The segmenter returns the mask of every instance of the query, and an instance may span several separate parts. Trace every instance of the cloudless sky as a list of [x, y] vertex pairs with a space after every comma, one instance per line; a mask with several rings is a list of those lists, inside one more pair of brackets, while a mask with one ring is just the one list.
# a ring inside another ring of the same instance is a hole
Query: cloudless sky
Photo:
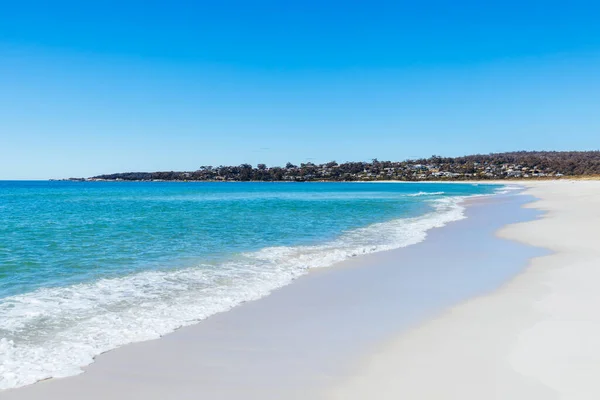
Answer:
[[600, 146], [600, 3], [592, 1], [318, 1], [65, 1], [4, 1], [0, 9], [0, 179], [37, 179], [87, 176], [124, 171], [194, 170], [203, 165], [259, 164], [276, 165], [314, 161], [400, 160], [437, 154], [448, 156], [518, 150], [597, 150]]

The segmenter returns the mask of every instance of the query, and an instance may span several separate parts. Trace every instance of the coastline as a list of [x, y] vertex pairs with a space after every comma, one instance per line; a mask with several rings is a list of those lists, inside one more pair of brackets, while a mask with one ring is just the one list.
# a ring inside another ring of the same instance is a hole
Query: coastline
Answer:
[[[532, 212], [520, 209], [521, 203], [505, 202], [512, 210], [488, 221], [483, 208], [499, 210], [503, 204], [488, 204], [485, 199], [478, 199], [466, 209], [471, 217], [431, 231], [426, 241], [405, 248], [357, 257], [330, 269], [316, 270], [266, 297], [240, 306], [226, 313], [218, 314], [198, 324], [184, 328], [157, 340], [128, 345], [102, 355], [79, 376], [51, 380], [1, 393], [6, 399], [63, 398], [118, 398], [129, 391], [128, 397], [149, 399], [170, 396], [186, 399], [199, 391], [211, 394], [210, 398], [234, 399], [245, 393], [244, 398], [291, 398], [292, 394], [305, 399], [309, 391], [313, 397], [350, 372], [346, 367], [361, 354], [367, 354], [374, 345], [435, 315], [450, 305], [492, 290], [519, 271], [531, 254], [532, 248], [493, 238], [493, 229], [515, 220], [532, 218]], [[504, 275], [471, 282], [471, 287], [464, 281], [478, 268], [475, 261], [466, 269], [456, 262], [453, 271], [441, 268], [440, 259], [425, 256], [435, 249], [466, 260], [469, 256], [455, 248], [462, 241], [476, 241], [482, 230], [487, 230], [489, 237], [480, 237], [483, 243], [496, 248], [494, 255], [510, 254], [506, 250], [498, 251], [498, 247], [506, 246], [519, 248]], [[385, 279], [393, 272], [410, 296], [415, 296], [414, 287], [424, 288], [432, 283], [434, 301], [421, 293], [423, 305], [419, 310], [409, 307], [415, 299], [399, 296], [398, 289]], [[398, 260], [423, 263], [421, 268], [398, 268]], [[464, 286], [453, 291], [445, 288], [449, 278]], [[354, 333], [342, 340], [348, 329], [354, 329]], [[434, 276], [434, 272], [451, 274], [447, 276]], [[406, 318], [391, 318], [401, 312]], [[524, 197], [512, 196], [522, 202]], [[371, 320], [365, 326], [367, 314]], [[273, 385], [273, 375], [279, 382]], [[472, 236], [465, 240], [464, 233]], [[503, 196], [492, 196], [497, 200]]]
[[[430, 186], [391, 185], [369, 188], [363, 185], [341, 184], [340, 191], [376, 193], [373, 201], [357, 200], [351, 208], [344, 195], [339, 198], [335, 185], [321, 184], [313, 189], [296, 186], [291, 191], [325, 192], [325, 198], [320, 194], [315, 197], [325, 201], [309, 202], [300, 201], [298, 212], [287, 213], [287, 207], [264, 208], [261, 201], [248, 203], [241, 215], [255, 223], [267, 222], [254, 235], [256, 245], [250, 244], [250, 252], [240, 253], [213, 263], [194, 258], [181, 263], [181, 269], [124, 274], [116, 279], [102, 279], [73, 286], [59, 286], [54, 289], [35, 290], [20, 296], [2, 298], [0, 313], [5, 317], [0, 324], [0, 332], [7, 327], [8, 333], [0, 338], [0, 389], [11, 389], [51, 378], [61, 378], [77, 375], [99, 355], [131, 343], [155, 339], [246, 302], [255, 300], [307, 273], [312, 268], [329, 267], [340, 261], [364, 254], [407, 246], [425, 240], [428, 231], [464, 217], [460, 200], [473, 194], [491, 194], [498, 186], [440, 185], [435, 190]], [[154, 233], [163, 229], [166, 237], [171, 233], [171, 222], [187, 221], [189, 227], [188, 236], [174, 241], [152, 240], [144, 246], [154, 252], [167, 249], [162, 246], [203, 246], [202, 239], [206, 232], [196, 221], [204, 216], [205, 207], [213, 208], [214, 202], [181, 202], [182, 198], [177, 196], [161, 203], [177, 210], [184, 208], [188, 211], [179, 218], [170, 213], [152, 216], [132, 210], [112, 215], [117, 225], [142, 216], [137, 234], [141, 238], [151, 229]], [[321, 213], [318, 220], [299, 220], [293, 215], [301, 215], [309, 203], [318, 217], [320, 210], [330, 210], [335, 207], [334, 213]], [[223, 230], [214, 229], [214, 242], [229, 241], [234, 225], [222, 224]], [[333, 227], [347, 222], [334, 216], [338, 212], [351, 218], [350, 229], [341, 235], [331, 235]], [[81, 259], [95, 255], [68, 251], [66, 265], [79, 265]], [[130, 191], [138, 191], [129, 185], [122, 196], [113, 198], [109, 203], [131, 205]], [[144, 188], [162, 193], [179, 193], [173, 186], [148, 184]], [[107, 240], [103, 251], [119, 255], [121, 241]], [[241, 192], [272, 192], [263, 185], [251, 184]], [[273, 235], [278, 222], [287, 221], [281, 237]], [[190, 193], [195, 201], [194, 185], [186, 185], [181, 193]], [[48, 335], [43, 325], [60, 327]], [[143, 251], [139, 256], [139, 265], [146, 265]], [[18, 214], [9, 220], [18, 221], [28, 216]], [[386, 200], [389, 192], [405, 193]], [[296, 237], [304, 238], [305, 244], [296, 245]], [[396, 218], [396, 209], [409, 210]], [[380, 213], [389, 214], [384, 220], [376, 218]], [[87, 215], [86, 208], [72, 215]], [[82, 231], [75, 225], [73, 230], [63, 230], [75, 233]], [[108, 267], [115, 271], [114, 266], [100, 263], [99, 267]], [[309, 194], [298, 198], [304, 200], [314, 197]], [[214, 210], [228, 212], [229, 206]], [[122, 263], [122, 268], [129, 268], [132, 263]], [[30, 278], [23, 281], [35, 283], [38, 279]], [[230, 186], [225, 193], [237, 193]], [[287, 191], [280, 188], [273, 188], [276, 193]], [[220, 221], [228, 220], [228, 215], [221, 215]], [[99, 244], [104, 239], [101, 235], [96, 238]], [[19, 331], [10, 330], [15, 326], [22, 327]], [[88, 230], [81, 237], [85, 241]], [[233, 206], [233, 212], [242, 210]]]
[[526, 269], [496, 291], [467, 301], [405, 334], [400, 334], [363, 359], [352, 375], [337, 383], [328, 394], [327, 399], [395, 399], [400, 398], [473, 400], [478, 399], [600, 399], [600, 385], [597, 380], [600, 370], [600, 318], [596, 312], [600, 299], [596, 286], [599, 274], [597, 268], [600, 256], [597, 244], [600, 218], [597, 205], [600, 200], [600, 182], [595, 181], [520, 182], [527, 188], [526, 193], [539, 199], [525, 207], [544, 211], [543, 217], [536, 220], [509, 225], [498, 231], [498, 237], [550, 250], [550, 254], [532, 259]]

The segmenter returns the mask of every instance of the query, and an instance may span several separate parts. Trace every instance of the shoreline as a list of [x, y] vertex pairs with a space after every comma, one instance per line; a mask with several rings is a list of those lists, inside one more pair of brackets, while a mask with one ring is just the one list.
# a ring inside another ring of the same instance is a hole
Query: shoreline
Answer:
[[270, 181], [262, 180], [250, 180], [246, 181], [238, 180], [144, 180], [118, 180], [81, 178], [84, 180], [74, 179], [51, 179], [29, 180], [3, 180], [7, 182], [16, 181], [28, 182], [65, 182], [82, 183], [111, 182], [120, 183], [125, 182], [140, 183], [165, 182], [188, 183], [412, 183], [416, 184], [423, 183], [436, 183], [441, 184], [445, 183], [482, 184], [508, 184], [534, 182], [568, 181], [575, 180], [600, 180], [600, 176], [590, 175], [582, 175], [580, 176], [570, 176], [562, 178], [553, 177], [493, 179], [487, 180], [476, 179], [454, 180], [352, 180], [348, 181], [338, 180], [308, 180], [304, 181], [280, 180], [274, 180]]
[[[365, 307], [342, 288], [338, 288], [340, 280], [356, 286], [357, 293], [363, 292], [360, 298], [367, 303], [379, 293], [373, 288], [362, 289], [361, 280], [372, 279], [372, 286], [379, 285], [384, 273], [394, 272], [398, 254], [404, 259], [411, 253], [425, 254], [437, 245], [443, 246], [449, 231], [464, 232], [468, 230], [459, 225], [470, 225], [479, 219], [468, 218], [430, 231], [431, 237], [420, 243], [400, 249], [366, 255], [343, 262], [341, 266], [320, 270], [315, 270], [264, 298], [244, 304], [225, 313], [217, 314], [197, 324], [182, 328], [157, 340], [130, 344], [98, 356], [96, 362], [87, 367], [84, 374], [68, 378], [48, 380], [2, 393], [8, 398], [23, 399], [43, 398], [53, 394], [66, 399], [75, 391], [89, 398], [90, 391], [98, 391], [100, 398], [119, 396], [119, 388], [123, 389], [133, 382], [123, 381], [123, 376], [142, 380], [153, 387], [148, 377], [161, 380], [164, 376], [166, 383], [139, 398], [153, 398], [153, 393], [175, 393], [182, 398], [187, 398], [181, 387], [172, 382], [193, 380], [189, 371], [203, 372], [202, 376], [208, 376], [242, 386], [247, 385], [245, 392], [261, 392], [260, 398], [268, 395], [289, 397], [289, 388], [270, 388], [250, 383], [240, 372], [235, 379], [214, 371], [215, 364], [224, 369], [241, 367], [251, 359], [260, 363], [252, 353], [246, 354], [238, 348], [252, 347], [276, 363], [294, 363], [303, 357], [291, 350], [288, 342], [281, 342], [275, 352], [261, 337], [267, 335], [277, 342], [282, 336], [300, 342], [308, 340], [279, 327], [274, 334], [269, 328], [277, 319], [290, 318], [285, 315], [291, 309], [302, 315], [301, 321], [310, 326], [297, 327], [307, 332], [319, 331], [331, 340], [340, 334], [339, 327], [331, 326], [332, 321], [320, 321], [327, 325], [326, 329], [314, 323], [325, 317], [319, 304], [306, 304], [306, 299], [320, 292], [324, 303], [338, 310], [334, 318], [353, 318], [353, 307]], [[313, 358], [292, 366], [287, 365], [287, 374], [283, 374], [284, 367], [273, 370], [273, 362], [263, 366], [262, 373], [246, 365], [246, 374], [250, 373], [258, 383], [266, 376], [278, 374], [281, 380], [293, 380], [288, 384], [312, 388], [314, 396], [341, 376], [348, 373], [340, 367], [390, 334], [433, 316], [447, 305], [447, 301], [457, 302], [446, 298], [427, 310], [421, 310], [422, 316], [412, 315], [411, 321], [397, 321], [384, 327], [376, 326], [390, 317], [373, 316], [372, 327], [364, 328], [364, 332], [346, 340], [346, 348], [336, 350], [327, 357], [319, 360], [322, 370], [319, 379], [309, 367], [320, 357], [317, 350], [325, 353], [324, 343], [313, 337], [307, 338], [319, 343], [304, 343], [304, 350]], [[191, 360], [176, 362], [170, 354], [175, 353], [184, 358], [191, 343], [196, 353], [209, 358], [212, 369], [204, 363], [200, 365]], [[198, 382], [194, 390], [212, 390], [216, 398], [240, 398], [232, 393], [227, 393], [223, 385], [211, 386], [210, 382]], [[486, 199], [474, 200], [481, 205], [470, 205], [466, 210], [470, 214], [478, 207], [486, 207]], [[370, 305], [369, 314], [377, 314], [384, 305], [376, 302]], [[341, 302], [329, 293], [332, 289], [340, 297], [347, 296], [347, 303]], [[420, 275], [421, 285], [426, 284], [431, 277]], [[252, 335], [256, 323], [261, 334]], [[390, 297], [397, 297], [392, 288], [388, 288]], [[502, 226], [503, 217], [496, 219], [495, 224]], [[375, 264], [380, 271], [371, 276]], [[401, 307], [402, 313], [411, 314], [410, 310]], [[468, 289], [480, 293], [480, 286]], [[176, 378], [173, 371], [178, 371], [183, 377]], [[427, 268], [435, 268], [430, 259]], [[217, 334], [226, 335], [228, 339], [219, 338]], [[357, 280], [355, 274], [365, 275]], [[406, 278], [415, 279], [409, 272]], [[498, 200], [502, 195], [490, 197]], [[522, 262], [526, 261], [527, 257], [521, 256]], [[294, 319], [287, 324], [297, 324]], [[302, 378], [308, 381], [301, 385]], [[224, 329], [228, 326], [236, 329]], [[453, 293], [461, 298], [460, 293]]]
[[[133, 343], [160, 338], [184, 326], [196, 324], [217, 313], [229, 311], [240, 304], [267, 296], [274, 290], [291, 283], [298, 277], [314, 271], [318, 267], [330, 267], [344, 259], [371, 253], [409, 246], [424, 240], [430, 230], [463, 218], [464, 207], [459, 204], [471, 195], [457, 195], [434, 201], [428, 212], [410, 217], [395, 219], [359, 228], [356, 232], [361, 231], [361, 236], [379, 238], [375, 241], [368, 240], [346, 248], [336, 239], [330, 242], [320, 242], [315, 248], [300, 246], [287, 257], [279, 257], [279, 261], [285, 263], [280, 266], [274, 265], [276, 271], [283, 270], [283, 274], [266, 273], [266, 279], [245, 280], [238, 285], [236, 291], [224, 297], [220, 293], [216, 293], [217, 302], [209, 296], [194, 296], [192, 303], [189, 296], [179, 296], [169, 309], [176, 318], [161, 318], [164, 311], [160, 314], [144, 314], [145, 318], [132, 318], [126, 314], [123, 319], [101, 316], [79, 330], [79, 335], [64, 336], [55, 346], [43, 348], [31, 347], [20, 348], [9, 341], [0, 341], [0, 347], [6, 355], [0, 366], [0, 389], [10, 389], [26, 386], [52, 377], [59, 378], [78, 375], [100, 355]], [[99, 300], [101, 309], [113, 303], [103, 301], [105, 297], [97, 292], [111, 289], [102, 280], [100, 285], [93, 284], [78, 288], [75, 295]], [[140, 287], [156, 277], [151, 272], [149, 277], [138, 273], [124, 283]], [[199, 276], [193, 274], [185, 278], [194, 284]], [[32, 301], [42, 300], [38, 307], [44, 305], [44, 299], [34, 294]], [[193, 318], [177, 318], [191, 310]], [[108, 322], [117, 325], [105, 330], [101, 327]], [[444, 185], [444, 192], [452, 193], [454, 189]], [[123, 285], [117, 280], [117, 295]], [[108, 338], [101, 333], [97, 340], [96, 333], [105, 331]], [[141, 325], [131, 324], [131, 320], [140, 321]], [[62, 296], [60, 292], [51, 294], [56, 297]], [[418, 192], [414, 196], [421, 196], [426, 193]], [[485, 192], [497, 187], [491, 185]], [[472, 192], [463, 188], [459, 192]], [[333, 250], [325, 253], [322, 248]], [[49, 355], [45, 348], [51, 349]], [[47, 293], [41, 294], [51, 298]], [[443, 192], [432, 192], [437, 195]], [[313, 268], [305, 268], [308, 264]], [[295, 268], [299, 263], [301, 268]]]
[[597, 270], [600, 254], [597, 245], [600, 217], [597, 207], [600, 196], [600, 181], [565, 181], [527, 183], [525, 193], [537, 197], [536, 201], [524, 207], [545, 212], [540, 219], [508, 225], [497, 231], [497, 237], [548, 250], [549, 254], [532, 258], [526, 269], [495, 291], [468, 300], [406, 333], [397, 335], [364, 358], [352, 375], [332, 386], [326, 398], [351, 400], [368, 398], [389, 399], [401, 398], [474, 400], [485, 399], [545, 400], [550, 399], [600, 399], [600, 384], [596, 381], [600, 370], [600, 318], [596, 312], [600, 297], [595, 286], [600, 274]]

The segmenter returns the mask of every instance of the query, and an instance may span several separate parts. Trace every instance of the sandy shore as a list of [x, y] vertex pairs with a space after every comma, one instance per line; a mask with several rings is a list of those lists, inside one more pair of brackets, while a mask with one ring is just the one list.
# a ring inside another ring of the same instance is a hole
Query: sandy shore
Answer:
[[[530, 258], [541, 254], [540, 249], [495, 237], [495, 232], [506, 224], [534, 219], [540, 212], [521, 207], [533, 199], [528, 196], [505, 194], [471, 201], [466, 211], [468, 218], [430, 231], [424, 242], [401, 249], [357, 257], [332, 268], [317, 270], [264, 298], [213, 316], [199, 324], [181, 329], [158, 340], [132, 344], [101, 355], [79, 376], [46, 381], [22, 388], [0, 392], [2, 400], [73, 399], [149, 400], [154, 399], [318, 399], [328, 395], [330, 388], [340, 385], [349, 388], [356, 384], [353, 377], [362, 366], [364, 358], [402, 332], [406, 332], [440, 314], [449, 307], [497, 289], [525, 268]], [[366, 385], [368, 399], [373, 389]]]
[[546, 211], [544, 217], [538, 220], [507, 226], [498, 232], [498, 236], [553, 250], [551, 254], [533, 259], [526, 271], [492, 294], [471, 300], [451, 309], [442, 316], [388, 342], [364, 360], [351, 377], [340, 381], [328, 395], [329, 399], [456, 399], [467, 400], [495, 399], [526, 400], [543, 399], [600, 399], [600, 278], [600, 181], [556, 181], [526, 183], [528, 193], [541, 199], [527, 206]]

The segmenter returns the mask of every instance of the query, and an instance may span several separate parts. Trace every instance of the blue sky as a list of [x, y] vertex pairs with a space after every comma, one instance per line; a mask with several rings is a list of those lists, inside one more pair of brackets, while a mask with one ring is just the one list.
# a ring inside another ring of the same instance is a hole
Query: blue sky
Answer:
[[439, 154], [448, 156], [516, 150], [583, 150], [600, 148], [600, 7], [593, 2], [515, 1], [491, 2], [471, 1], [328, 1], [277, 2], [273, 1], [151, 1], [55, 2], [23, 1], [3, 4], [0, 16], [0, 179], [36, 179], [84, 176], [123, 171], [194, 170], [201, 165], [317, 162], [380, 159], [395, 160]]

